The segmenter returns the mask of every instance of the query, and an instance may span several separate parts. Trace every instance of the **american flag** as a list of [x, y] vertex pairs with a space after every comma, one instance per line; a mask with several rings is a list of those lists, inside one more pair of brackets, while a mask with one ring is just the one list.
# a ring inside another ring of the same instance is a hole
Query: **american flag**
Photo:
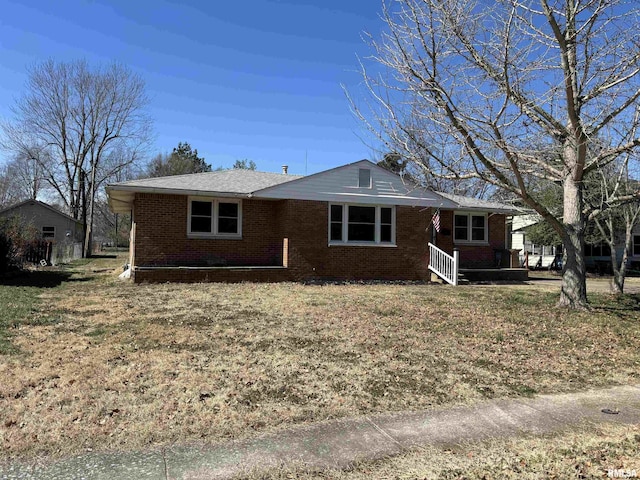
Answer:
[[440, 232], [441, 227], [440, 218], [440, 209], [437, 209], [433, 216], [431, 220], [434, 228], [436, 232]]

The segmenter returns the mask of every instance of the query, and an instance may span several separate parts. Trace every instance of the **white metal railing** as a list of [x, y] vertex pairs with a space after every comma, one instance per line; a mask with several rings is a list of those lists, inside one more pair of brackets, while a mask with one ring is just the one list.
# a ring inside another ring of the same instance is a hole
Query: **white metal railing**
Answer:
[[458, 285], [459, 252], [455, 249], [452, 256], [440, 249], [435, 245], [429, 242], [429, 263], [428, 268], [450, 284], [456, 286]]

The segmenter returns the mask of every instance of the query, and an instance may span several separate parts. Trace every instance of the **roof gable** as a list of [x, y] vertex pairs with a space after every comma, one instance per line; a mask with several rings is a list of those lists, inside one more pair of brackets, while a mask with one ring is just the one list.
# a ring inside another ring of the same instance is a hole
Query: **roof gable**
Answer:
[[29, 199], [10, 206], [0, 211], [0, 215], [4, 215], [14, 210], [17, 210], [26, 205], [31, 205], [46, 209], [66, 219], [77, 223], [81, 223], [80, 221], [74, 218], [43, 202], [37, 200]]
[[[319, 201], [342, 202], [372, 204], [387, 204], [417, 206], [451, 208], [456, 208], [456, 204], [432, 191], [404, 182], [401, 177], [367, 160], [363, 160], [321, 172], [254, 192], [253, 196], [257, 198], [282, 199], [293, 199]], [[358, 186], [360, 169], [369, 169], [371, 180], [370, 186]]]

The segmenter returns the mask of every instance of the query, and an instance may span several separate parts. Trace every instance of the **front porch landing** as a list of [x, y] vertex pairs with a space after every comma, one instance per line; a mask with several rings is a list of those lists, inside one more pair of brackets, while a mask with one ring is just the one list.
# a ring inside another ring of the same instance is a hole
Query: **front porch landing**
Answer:
[[526, 282], [528, 279], [528, 269], [524, 268], [490, 268], [486, 269], [460, 269], [459, 272], [463, 278], [471, 282], [492, 282], [496, 281], [515, 282]]

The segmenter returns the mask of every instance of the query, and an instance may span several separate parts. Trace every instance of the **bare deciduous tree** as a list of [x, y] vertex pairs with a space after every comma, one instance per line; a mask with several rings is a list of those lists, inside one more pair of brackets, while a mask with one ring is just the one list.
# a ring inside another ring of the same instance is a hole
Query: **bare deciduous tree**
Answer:
[[[586, 277], [583, 247], [585, 220], [590, 214], [583, 200], [585, 174], [599, 170], [640, 145], [640, 138], [631, 134], [640, 95], [640, 44], [639, 13], [635, 3], [621, 0], [390, 0], [382, 6], [386, 30], [380, 39], [368, 38], [373, 50], [372, 63], [362, 64], [368, 95], [364, 105], [350, 97], [353, 110], [390, 150], [401, 154], [434, 175], [451, 179], [479, 178], [512, 193], [537, 212], [561, 235], [566, 254], [559, 305], [577, 308], [587, 307]], [[563, 185], [563, 216], [554, 215], [531, 194], [528, 181], [534, 177]], [[605, 137], [609, 145], [593, 157], [587, 155], [592, 140]]]
[[[145, 110], [148, 101], [143, 80], [124, 65], [116, 64], [92, 68], [84, 60], [67, 63], [50, 60], [32, 68], [29, 72], [26, 94], [13, 106], [14, 120], [4, 125], [4, 147], [24, 157], [37, 159], [42, 168], [46, 180], [57, 192], [74, 218], [81, 218], [85, 226], [85, 255], [90, 254], [95, 199], [102, 182], [109, 176], [108, 171], [118, 170], [138, 158], [141, 147], [149, 140], [150, 122]], [[118, 158], [115, 163], [105, 160]]]
[[[630, 164], [634, 165], [638, 162], [631, 162], [632, 158], [630, 153], [622, 157], [612, 168], [599, 170], [599, 185], [596, 196], [590, 200], [594, 223], [603, 241], [609, 246], [613, 276], [611, 280], [611, 292], [618, 295], [623, 293], [629, 257], [632, 252], [633, 244], [633, 230], [640, 221], [640, 199], [634, 195], [639, 185], [638, 181], [631, 178], [630, 171]], [[615, 202], [615, 208], [608, 208], [610, 202]], [[618, 245], [622, 251], [622, 257], [618, 257]]]

